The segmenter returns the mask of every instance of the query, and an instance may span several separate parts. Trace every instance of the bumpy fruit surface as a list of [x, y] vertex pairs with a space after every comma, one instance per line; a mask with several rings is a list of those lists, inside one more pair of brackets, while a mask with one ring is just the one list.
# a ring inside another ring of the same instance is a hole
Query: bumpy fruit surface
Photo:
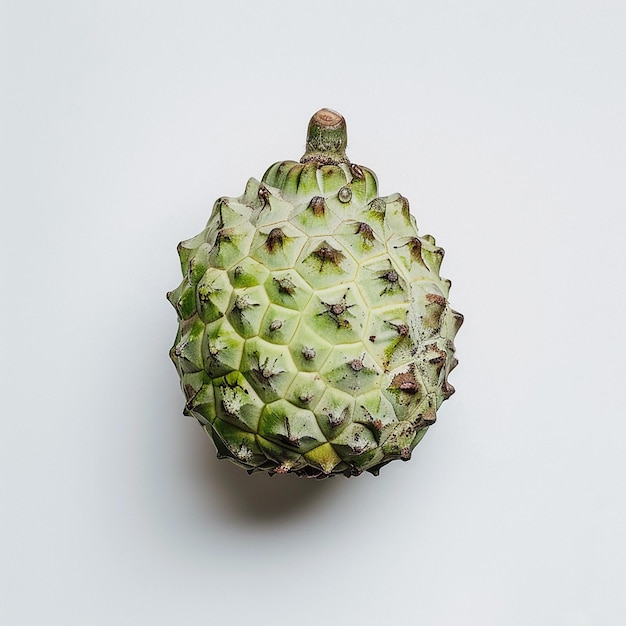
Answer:
[[444, 252], [430, 235], [420, 236], [406, 199], [398, 194], [379, 198], [376, 175], [369, 169], [350, 163], [345, 155], [346, 129], [343, 117], [324, 108], [310, 120], [306, 152], [300, 162], [286, 161], [271, 165], [260, 182], [250, 179], [241, 198], [218, 198], [205, 230], [178, 246], [183, 282], [167, 296], [179, 315], [179, 330], [170, 354], [180, 376], [186, 402], [185, 413], [196, 418], [215, 442], [219, 455], [249, 470], [323, 477], [340, 473], [348, 476], [367, 471], [375, 474], [392, 459], [406, 460], [436, 418], [436, 410], [455, 391], [446, 378], [457, 363], [453, 339], [464, 318], [447, 304], [450, 282], [438, 275]]

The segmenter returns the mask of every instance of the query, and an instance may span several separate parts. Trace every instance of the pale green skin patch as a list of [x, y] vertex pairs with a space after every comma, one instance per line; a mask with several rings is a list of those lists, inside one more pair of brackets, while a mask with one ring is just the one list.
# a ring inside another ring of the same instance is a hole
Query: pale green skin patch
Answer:
[[335, 474], [357, 475], [366, 470], [376, 475], [381, 467], [393, 459], [406, 460], [435, 419], [438, 407], [455, 391], [446, 379], [457, 363], [453, 341], [463, 317], [448, 306], [449, 282], [438, 275], [443, 253], [431, 236], [420, 236], [406, 199], [398, 194], [379, 199], [376, 178], [372, 171], [346, 161], [332, 163], [283, 161], [270, 167], [260, 182], [250, 179], [241, 198], [219, 198], [204, 231], [178, 247], [184, 281], [168, 295], [179, 316], [179, 331], [170, 355], [180, 375], [187, 401], [185, 412], [198, 420], [215, 442], [219, 454], [249, 470], [323, 477]]

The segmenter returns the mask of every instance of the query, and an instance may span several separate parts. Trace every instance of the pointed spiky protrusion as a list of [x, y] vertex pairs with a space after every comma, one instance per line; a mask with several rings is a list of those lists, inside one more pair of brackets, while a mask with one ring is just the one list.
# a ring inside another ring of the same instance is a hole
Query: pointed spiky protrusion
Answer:
[[316, 196], [311, 199], [309, 205], [310, 209], [315, 217], [321, 217], [325, 214], [326, 206], [324, 198], [320, 196]]
[[374, 231], [370, 225], [364, 222], [359, 222], [356, 229], [356, 234], [360, 234], [364, 241], [371, 242], [375, 241]]
[[277, 320], [272, 321], [269, 328], [270, 331], [276, 331], [282, 328], [283, 323], [282, 321], [277, 319]]
[[335, 428], [343, 424], [346, 418], [346, 410], [342, 411], [329, 411], [327, 415], [329, 425], [333, 428]]
[[296, 285], [288, 278], [285, 277], [280, 279], [275, 278], [273, 279], [276, 283], [280, 292], [285, 293], [289, 295], [293, 295], [296, 289]]
[[258, 196], [260, 203], [260, 208], [262, 209], [266, 207], [268, 203], [270, 195], [269, 190], [265, 186], [261, 185], [258, 190]]
[[350, 323], [346, 318], [347, 311], [355, 305], [347, 304], [347, 293], [343, 295], [340, 301], [333, 303], [321, 302], [327, 309], [318, 314], [320, 316], [326, 316], [334, 321], [338, 327], [350, 328]]
[[275, 468], [274, 472], [277, 474], [286, 474], [290, 472], [294, 464], [288, 461], [284, 461], [279, 465]]
[[364, 178], [364, 174], [363, 169], [359, 166], [354, 163], [350, 165], [350, 170], [354, 178], [361, 180]]
[[325, 264], [330, 264], [338, 267], [343, 259], [345, 259], [345, 254], [329, 245], [321, 244], [312, 254], [317, 257], [321, 263], [321, 268], [322, 270]]
[[302, 349], [302, 353], [305, 359], [308, 360], [312, 360], [316, 357], [316, 352], [314, 348], [310, 347], [306, 347]]
[[415, 375], [415, 369], [412, 364], [407, 371], [400, 372], [394, 375], [391, 383], [390, 388], [404, 393], [409, 395], [413, 395], [418, 393], [420, 387]]
[[285, 242], [285, 236], [281, 228], [273, 228], [270, 232], [265, 242], [264, 246], [267, 251], [271, 254], [277, 249], [282, 248]]

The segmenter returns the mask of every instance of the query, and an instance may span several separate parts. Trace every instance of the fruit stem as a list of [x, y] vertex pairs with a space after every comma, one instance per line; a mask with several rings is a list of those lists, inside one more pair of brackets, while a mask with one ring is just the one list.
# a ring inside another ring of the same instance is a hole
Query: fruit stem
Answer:
[[347, 131], [345, 119], [338, 112], [324, 108], [314, 114], [309, 123], [307, 135], [306, 150], [300, 162], [305, 163], [313, 161], [326, 165], [328, 164], [335, 165], [342, 163], [350, 163], [345, 153], [347, 142]]

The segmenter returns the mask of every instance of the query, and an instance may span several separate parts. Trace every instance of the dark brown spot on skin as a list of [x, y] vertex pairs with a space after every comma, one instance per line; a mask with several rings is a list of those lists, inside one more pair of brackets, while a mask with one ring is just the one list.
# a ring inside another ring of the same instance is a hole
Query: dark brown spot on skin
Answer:
[[258, 196], [262, 203], [262, 207], [263, 207], [267, 204], [270, 194], [267, 188], [263, 186], [260, 186], [258, 192]]
[[264, 246], [270, 253], [274, 253], [275, 250], [279, 248], [283, 249], [282, 248], [285, 242], [285, 236], [283, 232], [280, 228], [273, 228], [270, 232], [265, 242]]
[[419, 386], [415, 377], [412, 366], [407, 372], [402, 372], [395, 375], [390, 386], [390, 388], [402, 391], [408, 394], [413, 395], [417, 393], [419, 389]]
[[233, 229], [221, 229], [217, 234], [215, 245], [215, 247], [219, 249], [222, 243], [226, 242], [229, 243], [232, 241], [231, 237], [233, 233]]
[[269, 329], [270, 331], [274, 331], [279, 330], [282, 326], [282, 321], [280, 320], [274, 320], [270, 325]]
[[376, 336], [372, 335], [373, 336], [369, 336], [369, 341], [373, 343], [376, 341]]
[[410, 329], [407, 324], [401, 323], [395, 323], [387, 321], [386, 323], [396, 331], [397, 336], [391, 339], [388, 346], [385, 351], [385, 359], [383, 362], [384, 371], [389, 371], [391, 362], [394, 360], [397, 351], [410, 350], [413, 357], [414, 355], [411, 349], [411, 344]]
[[427, 305], [424, 308], [424, 315], [421, 317], [424, 330], [428, 330], [432, 335], [440, 331], [442, 323], [443, 317], [446, 311], [446, 300], [440, 294], [426, 294]]
[[446, 381], [445, 380], [442, 386], [442, 391], [444, 398], [444, 399], [448, 399], [455, 392], [455, 388], [450, 384]]
[[446, 306], [447, 302], [445, 298], [439, 294], [429, 293], [430, 294], [426, 294], [426, 299], [427, 299], [429, 303], [435, 303], [441, 306]]
[[359, 222], [358, 226], [357, 224], [356, 234], [360, 234], [365, 241], [371, 242], [375, 239], [373, 230], [368, 224], [363, 222]]
[[184, 384], [184, 392], [187, 399], [190, 400], [195, 396], [197, 392], [196, 391], [191, 385], [186, 384], [185, 386]]
[[334, 428], [342, 424], [349, 415], [349, 410], [347, 407], [340, 413], [328, 412], [328, 417], [329, 425]]
[[377, 279], [384, 281], [385, 285], [379, 296], [383, 296], [389, 293], [400, 292], [404, 291], [402, 284], [399, 280], [399, 275], [393, 268], [390, 261], [389, 264], [391, 269], [378, 273]]
[[218, 207], [219, 220], [218, 221], [218, 228], [223, 228], [224, 225], [223, 212], [224, 207], [228, 207], [229, 203], [228, 202], [228, 198], [224, 197], [218, 199], [217, 203]]
[[399, 198], [401, 205], [401, 211], [402, 215], [407, 222], [410, 220], [410, 212], [409, 203], [408, 199], [402, 196]]
[[360, 442], [360, 436], [358, 432], [354, 434], [353, 442], [350, 444], [351, 451], [355, 454], [360, 454], [366, 449], [367, 445]]
[[364, 178], [363, 170], [359, 166], [355, 164], [351, 164], [350, 167], [351, 172], [354, 178], [356, 178], [360, 180]]
[[429, 269], [426, 264], [422, 255], [422, 243], [420, 239], [416, 237], [410, 239], [408, 243], [403, 245], [408, 245], [411, 258], [427, 269]]
[[455, 334], [459, 330], [464, 320], [464, 316], [456, 311], [452, 311], [452, 313], [454, 320]]
[[445, 363], [447, 357], [447, 353], [436, 345], [433, 344], [429, 346], [428, 351], [425, 356], [428, 364], [436, 366], [434, 370], [438, 372], [441, 370], [441, 366]]
[[323, 197], [316, 196], [311, 199], [309, 206], [312, 210], [314, 217], [322, 217], [325, 212], [325, 201]]
[[312, 253], [322, 262], [322, 268], [325, 263], [330, 263], [336, 266], [340, 265], [341, 261], [345, 259], [345, 255], [340, 251], [326, 245], [322, 245]]

